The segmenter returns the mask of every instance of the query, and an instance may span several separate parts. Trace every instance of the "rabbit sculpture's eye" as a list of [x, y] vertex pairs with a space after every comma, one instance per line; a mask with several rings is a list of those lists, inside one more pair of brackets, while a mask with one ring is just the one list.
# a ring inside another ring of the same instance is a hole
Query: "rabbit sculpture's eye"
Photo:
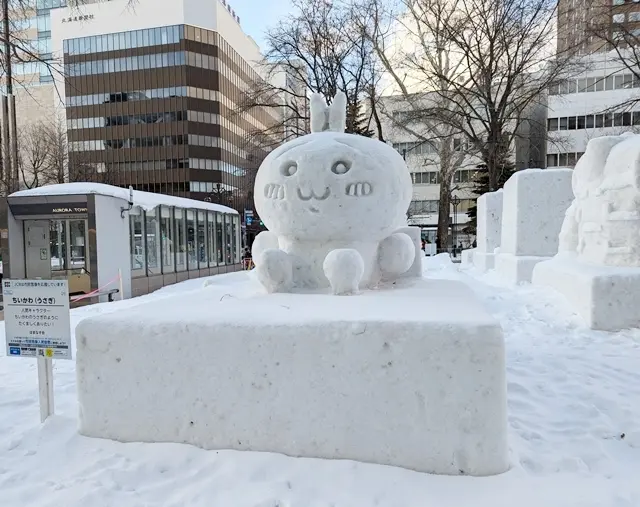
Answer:
[[331, 170], [334, 174], [341, 175], [346, 173], [350, 170], [351, 166], [351, 163], [346, 161], [338, 161], [333, 164]]
[[284, 164], [281, 168], [281, 170], [282, 174], [286, 177], [291, 176], [297, 172], [297, 164], [294, 162], [289, 162]]

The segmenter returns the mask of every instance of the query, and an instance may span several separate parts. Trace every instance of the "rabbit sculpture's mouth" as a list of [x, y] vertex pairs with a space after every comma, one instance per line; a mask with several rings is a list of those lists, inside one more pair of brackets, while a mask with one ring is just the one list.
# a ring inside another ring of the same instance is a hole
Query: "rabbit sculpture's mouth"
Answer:
[[331, 192], [329, 187], [326, 187], [324, 193], [321, 195], [316, 195], [313, 189], [309, 191], [308, 195], [304, 195], [302, 189], [298, 186], [297, 191], [298, 197], [303, 201], [308, 201], [312, 199], [321, 201], [326, 200], [329, 196]]
[[348, 196], [353, 196], [357, 197], [364, 196], [369, 196], [373, 191], [373, 186], [368, 182], [359, 182], [355, 183], [351, 183], [346, 186], [345, 193]]

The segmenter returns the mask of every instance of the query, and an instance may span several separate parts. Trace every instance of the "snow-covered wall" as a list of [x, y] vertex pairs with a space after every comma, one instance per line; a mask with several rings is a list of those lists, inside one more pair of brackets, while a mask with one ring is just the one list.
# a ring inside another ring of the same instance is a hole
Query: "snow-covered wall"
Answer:
[[437, 280], [405, 283], [404, 288], [370, 291], [353, 298], [319, 294], [287, 294], [255, 295], [256, 286], [217, 290], [215, 286], [81, 321], [76, 330], [80, 431], [82, 435], [128, 441], [189, 443], [207, 449], [229, 449], [277, 452], [294, 456], [348, 459], [399, 466], [425, 472], [456, 475], [490, 475], [507, 471], [508, 461], [504, 341], [499, 323], [486, 313], [467, 286], [459, 282]]
[[[121, 219], [121, 207], [127, 208], [127, 201], [109, 196], [95, 195], [96, 221], [96, 239], [98, 270], [98, 286], [101, 288], [118, 276], [120, 271], [122, 278], [124, 299], [131, 297], [131, 270], [128, 213]], [[109, 285], [108, 289], [120, 288], [118, 282]], [[108, 296], [103, 296], [102, 300], [106, 301]]]

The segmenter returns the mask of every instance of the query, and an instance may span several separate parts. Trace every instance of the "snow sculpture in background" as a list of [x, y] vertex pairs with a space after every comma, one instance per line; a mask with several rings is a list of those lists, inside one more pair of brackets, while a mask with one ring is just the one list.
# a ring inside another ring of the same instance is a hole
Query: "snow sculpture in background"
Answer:
[[409, 172], [401, 156], [391, 147], [377, 140], [344, 133], [346, 121], [346, 96], [340, 91], [328, 107], [320, 94], [313, 94], [311, 101], [311, 134], [285, 143], [267, 156], [258, 170], [254, 192], [257, 212], [269, 230], [256, 236], [252, 249], [258, 279], [269, 292], [289, 292], [295, 289], [316, 289], [330, 286], [335, 294], [352, 294], [363, 288], [375, 286], [380, 280], [392, 280], [408, 272], [419, 261], [413, 239], [400, 229], [407, 227], [406, 214], [412, 195], [412, 186]]
[[612, 331], [632, 327], [640, 327], [640, 313], [637, 308], [640, 297], [640, 135], [627, 133], [619, 136], [607, 136], [590, 140], [584, 154], [576, 165], [572, 178], [573, 200], [565, 215], [559, 237], [559, 252], [555, 257], [536, 266], [533, 275], [533, 284], [551, 287], [564, 295], [591, 328]]
[[620, 136], [607, 136], [594, 139], [589, 142], [584, 155], [577, 163], [573, 175], [572, 184], [574, 199], [565, 216], [559, 239], [559, 252], [575, 252], [579, 260], [607, 266], [632, 267], [640, 267], [640, 136], [628, 133]]

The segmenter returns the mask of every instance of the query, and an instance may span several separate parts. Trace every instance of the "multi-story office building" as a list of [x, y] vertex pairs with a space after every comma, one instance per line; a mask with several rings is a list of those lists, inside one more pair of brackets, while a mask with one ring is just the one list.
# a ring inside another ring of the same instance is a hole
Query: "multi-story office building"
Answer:
[[547, 127], [548, 132], [547, 151], [547, 167], [573, 167], [584, 152], [588, 141], [593, 138], [608, 135], [615, 135], [630, 131], [635, 132], [640, 131], [640, 104], [629, 102], [640, 96], [640, 80], [615, 57], [609, 54], [597, 53], [584, 58], [586, 69], [580, 76], [568, 80], [561, 85], [552, 88], [549, 93]]
[[602, 51], [608, 51], [612, 46], [605, 41], [622, 38], [622, 33], [627, 32], [636, 36], [640, 35], [640, 3], [636, 0], [559, 0], [557, 10], [557, 48], [558, 52], [572, 51], [578, 54], [587, 54]]
[[268, 125], [273, 119], [266, 109], [240, 115], [235, 112], [243, 89], [259, 76], [254, 69], [261, 57], [257, 44], [241, 30], [239, 18], [225, 2], [220, 0], [137, 0], [134, 8], [129, 8], [126, 0], [83, 6], [81, 10], [59, 9], [52, 14], [53, 51], [63, 57], [65, 79], [57, 79], [66, 110], [70, 151], [69, 170], [72, 179], [101, 181], [142, 190], [216, 201], [240, 210], [251, 206], [254, 174], [265, 153], [245, 143], [245, 133], [250, 129]]

